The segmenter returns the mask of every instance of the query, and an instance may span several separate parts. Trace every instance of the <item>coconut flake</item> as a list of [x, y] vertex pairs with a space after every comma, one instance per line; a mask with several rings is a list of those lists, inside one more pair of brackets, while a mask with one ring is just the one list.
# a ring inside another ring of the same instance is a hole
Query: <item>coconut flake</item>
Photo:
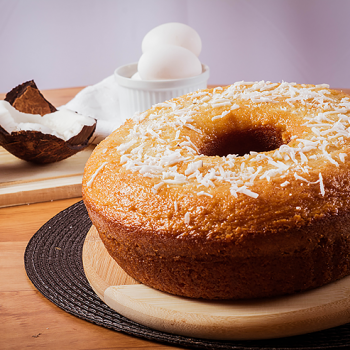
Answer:
[[192, 130], [198, 132], [196, 133], [202, 134], [202, 131], [199, 129], [190, 124], [185, 124], [184, 126]]
[[207, 196], [208, 196], [212, 198], [213, 198], [213, 195], [210, 194], [206, 192], [202, 191], [198, 192], [197, 193], [198, 196], [204, 196], [202, 195]]
[[105, 166], [108, 162], [103, 162], [95, 172], [87, 183], [87, 186], [90, 187], [95, 178], [98, 174]]
[[120, 145], [116, 148], [119, 153], [123, 154], [131, 147], [137, 142], [137, 139], [133, 139], [128, 142], [124, 143]]
[[190, 218], [191, 220], [190, 215], [190, 213], [188, 212], [187, 211], [184, 217], [184, 220], [185, 224], [190, 224]]
[[243, 187], [238, 188], [236, 192], [238, 193], [242, 193], [246, 195], [251, 197], [256, 198], [260, 195], [250, 190], [245, 186], [241, 186]]
[[321, 172], [320, 171], [319, 175], [320, 191], [322, 196], [326, 195], [325, 194], [325, 190], [324, 186], [323, 179]]
[[344, 163], [345, 161], [345, 157], [348, 155], [345, 153], [339, 153], [339, 156], [338, 154], [340, 161]]
[[152, 189], [151, 189], [154, 194], [156, 194], [158, 192], [159, 188], [163, 186], [165, 183], [163, 182], [161, 182], [157, 184], [152, 187]]
[[189, 163], [187, 169], [185, 171], [185, 175], [190, 175], [194, 173], [197, 170], [203, 167], [203, 161], [201, 160], [197, 160], [199, 161]]
[[212, 119], [213, 121], [217, 119], [223, 118], [225, 116], [231, 112], [229, 111], [225, 111], [223, 112], [219, 115], [213, 117]]

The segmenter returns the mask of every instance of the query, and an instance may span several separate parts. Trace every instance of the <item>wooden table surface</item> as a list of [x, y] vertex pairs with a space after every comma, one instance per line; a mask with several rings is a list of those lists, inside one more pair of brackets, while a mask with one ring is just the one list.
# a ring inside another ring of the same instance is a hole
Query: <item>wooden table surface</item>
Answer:
[[[79, 201], [82, 198], [76, 198], [50, 202], [4, 208], [0, 208], [0, 326], [0, 350], [11, 349], [17, 350], [24, 349], [43, 349], [47, 350], [62, 349], [72, 349], [76, 350], [83, 349], [150, 349], [161, 350], [178, 348], [143, 340], [101, 327], [80, 319], [65, 312], [49, 301], [38, 292], [26, 275], [24, 264], [24, 251], [29, 240], [42, 225], [59, 212]], [[45, 97], [56, 106], [64, 104], [77, 94], [82, 88], [71, 88], [42, 91]], [[4, 94], [0, 94], [0, 99], [4, 99]]]
[[[62, 310], [49, 301], [38, 292], [27, 277], [24, 267], [24, 251], [29, 240], [42, 225], [59, 212], [80, 200], [82, 198], [75, 198], [50, 202], [4, 208], [0, 209], [0, 344], [0, 350], [15, 349], [94, 349], [179, 349], [179, 348], [142, 340], [135, 337], [129, 336], [95, 325], [71, 315]], [[44, 96], [52, 103], [57, 106], [64, 104], [77, 94], [82, 88], [69, 88], [43, 91]], [[4, 94], [0, 94], [0, 99], [4, 99]], [[350, 90], [342, 89], [350, 94]]]

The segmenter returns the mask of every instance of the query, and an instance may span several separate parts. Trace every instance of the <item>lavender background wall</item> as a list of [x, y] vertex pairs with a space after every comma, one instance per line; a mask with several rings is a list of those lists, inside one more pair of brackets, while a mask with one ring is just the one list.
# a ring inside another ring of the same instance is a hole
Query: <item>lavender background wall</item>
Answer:
[[47, 89], [91, 85], [112, 74], [118, 66], [139, 60], [143, 36], [151, 29], [160, 24], [174, 21], [186, 23], [196, 29], [202, 38], [203, 49], [199, 59], [211, 68], [210, 84], [229, 84], [239, 80], [254, 81], [259, 80], [282, 81], [305, 83], [329, 83], [332, 87], [350, 88], [350, 0], [344, 0], [63, 0], [0, 0], [0, 92], [5, 92], [25, 80], [34, 79], [40, 89]]

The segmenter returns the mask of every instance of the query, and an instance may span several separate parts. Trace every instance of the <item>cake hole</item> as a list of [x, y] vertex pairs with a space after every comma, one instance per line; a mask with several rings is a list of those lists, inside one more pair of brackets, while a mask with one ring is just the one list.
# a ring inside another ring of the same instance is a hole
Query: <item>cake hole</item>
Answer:
[[282, 135], [282, 130], [279, 129], [273, 126], [263, 126], [245, 130], [235, 131], [221, 135], [215, 138], [210, 142], [205, 144], [200, 150], [200, 154], [208, 156], [226, 156], [230, 154], [234, 154], [241, 156], [248, 154], [252, 151], [259, 152], [266, 152], [278, 149], [281, 145], [289, 143], [289, 140], [284, 142]]

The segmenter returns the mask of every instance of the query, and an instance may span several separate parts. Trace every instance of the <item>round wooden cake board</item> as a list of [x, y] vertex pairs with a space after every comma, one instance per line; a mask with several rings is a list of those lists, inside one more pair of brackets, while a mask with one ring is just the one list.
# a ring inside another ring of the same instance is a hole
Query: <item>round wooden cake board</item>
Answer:
[[86, 276], [91, 286], [98, 296], [111, 308], [122, 315], [138, 323], [163, 332], [205, 339], [228, 340], [247, 340], [277, 338], [304, 334], [322, 330], [341, 325], [350, 322], [350, 276], [336, 282], [314, 290], [284, 297], [239, 301], [211, 301], [179, 297], [164, 293], [139, 283], [125, 273], [109, 255], [98, 235], [97, 230], [92, 226], [85, 240], [83, 250], [83, 263]]

